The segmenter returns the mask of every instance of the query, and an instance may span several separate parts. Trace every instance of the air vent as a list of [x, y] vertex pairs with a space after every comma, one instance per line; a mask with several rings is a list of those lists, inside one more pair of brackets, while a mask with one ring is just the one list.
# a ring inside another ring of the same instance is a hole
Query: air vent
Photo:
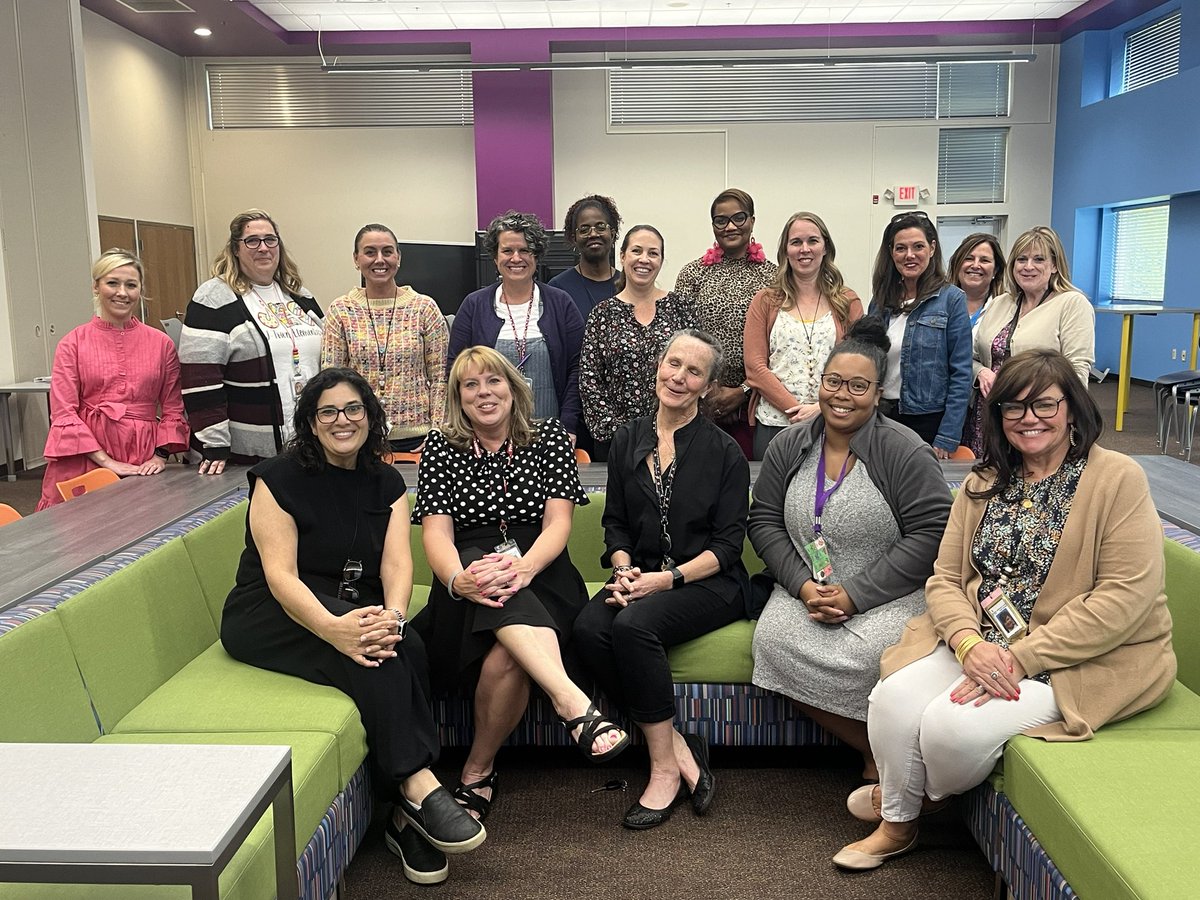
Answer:
[[116, 0], [119, 4], [128, 8], [137, 13], [195, 13], [193, 9], [178, 0]]

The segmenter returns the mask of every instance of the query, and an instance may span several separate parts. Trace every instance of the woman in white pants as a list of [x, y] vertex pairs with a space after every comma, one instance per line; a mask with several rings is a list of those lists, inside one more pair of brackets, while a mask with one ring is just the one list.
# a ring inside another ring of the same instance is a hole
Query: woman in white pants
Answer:
[[946, 799], [974, 787], [987, 777], [1010, 737], [1020, 733], [1052, 741], [1086, 741], [1098, 727], [1155, 706], [1171, 688], [1176, 670], [1165, 594], [1161, 528], [1142, 469], [1129, 458], [1095, 445], [1103, 426], [1099, 411], [1062, 353], [1034, 349], [1011, 358], [998, 375], [985, 403], [983, 455], [957, 496], [926, 593], [927, 612], [910, 622], [900, 643], [886, 651], [881, 661], [882, 678], [870, 694], [867, 724], [871, 748], [880, 772], [880, 784], [860, 787], [846, 801], [852, 815], [879, 825], [871, 835], [842, 849], [832, 860], [845, 869], [871, 869], [917, 845], [917, 817]]

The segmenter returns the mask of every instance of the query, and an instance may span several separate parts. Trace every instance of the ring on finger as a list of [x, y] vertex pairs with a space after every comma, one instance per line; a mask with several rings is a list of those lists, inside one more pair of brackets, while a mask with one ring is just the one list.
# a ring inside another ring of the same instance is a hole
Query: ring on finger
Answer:
[[984, 685], [980, 684], [977, 689], [977, 692], [981, 693], [985, 693], [986, 689]]
[[998, 680], [1000, 676], [999, 671], [992, 671], [989, 676], [994, 680]]

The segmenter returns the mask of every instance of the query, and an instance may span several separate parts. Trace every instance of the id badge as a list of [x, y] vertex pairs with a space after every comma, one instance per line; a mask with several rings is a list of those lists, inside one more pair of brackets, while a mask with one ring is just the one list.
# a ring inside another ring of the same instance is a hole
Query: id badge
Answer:
[[535, 390], [534, 389], [534, 382], [532, 378], [528, 376], [524, 376], [525, 380], [531, 391]]
[[522, 553], [516, 541], [509, 539], [499, 544], [494, 547], [494, 552], [501, 555], [506, 555], [516, 559], [522, 558]]
[[1024, 636], [1028, 630], [1028, 625], [1014, 603], [1001, 586], [997, 586], [982, 602], [983, 611], [988, 617], [995, 629], [1009, 641], [1015, 641]]
[[814, 540], [804, 545], [804, 550], [808, 558], [814, 581], [819, 584], [827, 584], [832, 573], [832, 565], [827, 545], [822, 536], [817, 536]]
[[294, 398], [299, 398], [307, 382], [307, 379], [301, 376], [295, 376], [292, 380], [292, 389]]

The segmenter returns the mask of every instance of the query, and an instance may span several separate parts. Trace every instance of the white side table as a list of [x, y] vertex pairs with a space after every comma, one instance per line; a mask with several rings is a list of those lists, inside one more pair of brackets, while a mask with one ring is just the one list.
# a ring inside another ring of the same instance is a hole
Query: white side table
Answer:
[[[15, 447], [8, 398], [15, 393], [43, 393], [47, 395], [47, 403], [49, 404], [50, 381], [28, 381], [19, 383], [0, 385], [0, 438], [4, 443], [7, 481], [13, 482], [17, 480], [15, 472], [14, 447]], [[25, 457], [26, 461], [31, 457], [30, 448], [25, 448]]]
[[290, 747], [282, 746], [248, 746], [121, 744], [0, 744], [0, 772], [4, 772], [0, 821], [0, 881], [25, 883], [130, 884], [190, 884], [193, 898], [217, 900], [219, 876], [268, 806], [273, 806], [277, 895], [280, 899], [298, 897]]

